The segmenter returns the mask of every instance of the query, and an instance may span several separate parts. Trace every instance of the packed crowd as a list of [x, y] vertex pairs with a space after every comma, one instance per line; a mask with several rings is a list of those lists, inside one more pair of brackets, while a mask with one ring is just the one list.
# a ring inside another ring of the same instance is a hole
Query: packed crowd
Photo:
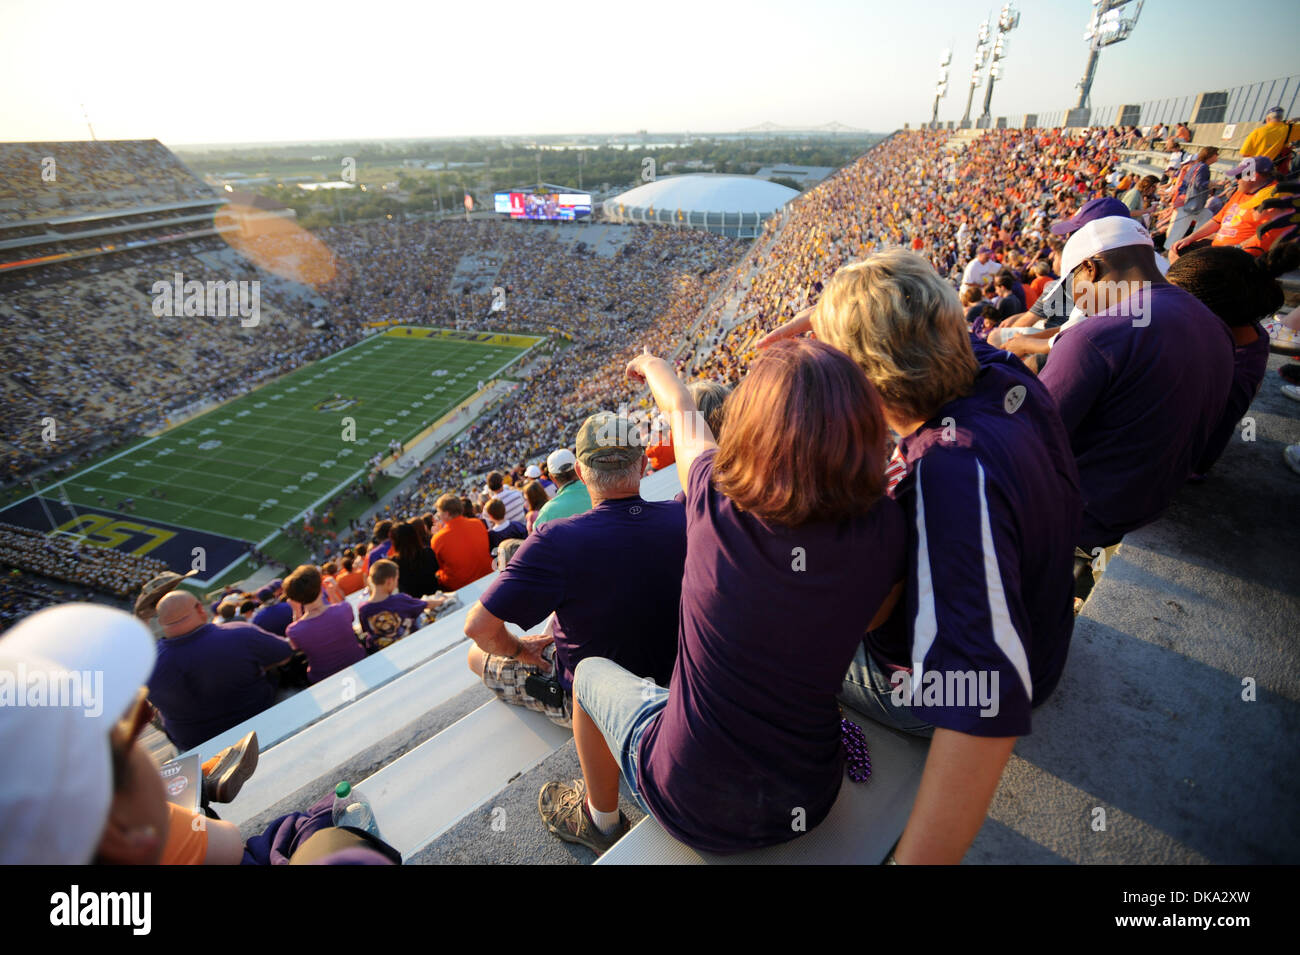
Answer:
[[[1175, 492], [1211, 468], [1261, 384], [1270, 339], [1259, 323], [1283, 302], [1276, 275], [1297, 265], [1295, 184], [1278, 182], [1267, 156], [1233, 172], [1239, 207], [1267, 182], [1270, 196], [1172, 243], [1169, 266], [1110, 178], [1116, 150], [1131, 132], [995, 131], [936, 173], [941, 137], [928, 131], [897, 136], [789, 210], [783, 227], [758, 246], [731, 366], [686, 362], [689, 371], [739, 379], [731, 393], [684, 381], [662, 356], [705, 311], [726, 273], [679, 275], [668, 258], [655, 283], [619, 285], [567, 317], [547, 309], [560, 284], [521, 296], [519, 320], [554, 324], [577, 342], [531, 379], [509, 415], [481, 424], [366, 541], [323, 566], [305, 565], [254, 594], [231, 591], [206, 607], [168, 571], [144, 584], [135, 607], [158, 641], [154, 652], [140, 622], [99, 616], [89, 630], [122, 657], [113, 698], [131, 726], [108, 733], [116, 759], [130, 758], [147, 696], [178, 747], [193, 746], [263, 710], [280, 686], [317, 682], [400, 639], [455, 591], [496, 567], [502, 572], [467, 612], [468, 665], [502, 702], [529, 707], [574, 730], [583, 778], [541, 787], [540, 820], [557, 837], [603, 852], [627, 831], [619, 784], [676, 839], [701, 850], [728, 854], [789, 841], [826, 818], [843, 782], [871, 772], [860, 730], [841, 718], [839, 707], [931, 742], [916, 803], [889, 862], [960, 862], [980, 828], [1017, 739], [1033, 730], [1035, 709], [1051, 697], [1066, 664], [1074, 616], [1091, 587], [1100, 555], [1162, 514]], [[102, 813], [57, 841], [0, 840], [13, 858], [155, 862], [168, 848], [163, 838], [125, 848], [100, 833]], [[1050, 347], [1027, 361], [974, 335], [966, 306], [1021, 320], [1032, 304], [1062, 296]], [[18, 643], [75, 669], [99, 653], [94, 639], [71, 645], [60, 622], [88, 611], [68, 607], [32, 617]], [[672, 449], [646, 447], [641, 426], [602, 409], [630, 403], [642, 390], [671, 425]], [[676, 468], [683, 490], [675, 501], [645, 502], [639, 490], [650, 464]], [[506, 255], [506, 288], [526, 288], [513, 266], [553, 283], [546, 261], [523, 262]], [[653, 597], [628, 614], [627, 580]], [[1015, 256], [1029, 257], [1035, 277], [1014, 274]], [[365, 585], [366, 599], [355, 613], [345, 597]], [[665, 287], [676, 295], [666, 313], [653, 302]], [[652, 249], [686, 240], [643, 236]], [[545, 466], [522, 463], [551, 447]], [[197, 862], [217, 847], [205, 837]]]
[[26, 573], [17, 567], [10, 567], [0, 578], [0, 631], [4, 630], [21, 619], [43, 608], [57, 604], [78, 601], [94, 602], [98, 597], [93, 590], [80, 590], [70, 587], [61, 587], [36, 575]]
[[13, 143], [0, 143], [0, 224], [46, 216], [96, 212], [135, 207], [139, 204], [211, 198], [214, 193], [178, 160], [173, 153], [156, 140], [145, 141]]
[[167, 568], [166, 563], [155, 558], [134, 556], [118, 550], [92, 546], [74, 539], [0, 522], [0, 559], [7, 566], [36, 573], [45, 577], [85, 586], [119, 597], [133, 595], [145, 581]]
[[[740, 242], [698, 232], [669, 232], [642, 226], [620, 256], [607, 260], [557, 242], [542, 231], [502, 228], [498, 223], [368, 224], [324, 230], [320, 236], [333, 250], [338, 273], [322, 290], [326, 308], [263, 288], [261, 324], [250, 329], [222, 317], [160, 318], [153, 314], [153, 283], [182, 271], [187, 279], [268, 280], [250, 263], [243, 274], [219, 274], [202, 260], [185, 254], [62, 283], [13, 290], [0, 305], [0, 357], [11, 372], [0, 384], [0, 412], [11, 425], [3, 453], [3, 474], [10, 482], [53, 460], [134, 436], [174, 408], [229, 399], [269, 376], [282, 374], [359, 340], [377, 319], [559, 334], [577, 343], [543, 372], [550, 395], [561, 389], [576, 401], [613, 377], [617, 354], [631, 336], [655, 327], [667, 339], [685, 329], [738, 254]], [[493, 289], [451, 288], [460, 257], [475, 249], [494, 250], [505, 262], [496, 284], [505, 289], [507, 308], [492, 314]], [[521, 417], [542, 429], [535, 439], [525, 423], [514, 441], [501, 440], [501, 450], [524, 456], [551, 443], [529, 407]], [[45, 416], [54, 416], [59, 426], [57, 442], [43, 440]], [[175, 337], [176, 322], [183, 320], [190, 335]], [[473, 471], [472, 460], [458, 470]]]

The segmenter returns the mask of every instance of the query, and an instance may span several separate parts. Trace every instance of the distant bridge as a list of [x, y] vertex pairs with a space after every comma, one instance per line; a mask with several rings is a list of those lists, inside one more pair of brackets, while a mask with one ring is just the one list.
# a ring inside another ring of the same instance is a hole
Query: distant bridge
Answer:
[[817, 126], [788, 126], [767, 122], [738, 130], [741, 133], [768, 133], [772, 132], [789, 133], [868, 133], [872, 131], [863, 128], [853, 127], [837, 122], [831, 122]]

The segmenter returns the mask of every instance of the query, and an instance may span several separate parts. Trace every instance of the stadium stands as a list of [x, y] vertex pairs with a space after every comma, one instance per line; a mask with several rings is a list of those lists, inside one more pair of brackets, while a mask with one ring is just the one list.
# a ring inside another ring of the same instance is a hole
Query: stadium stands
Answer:
[[123, 210], [158, 201], [178, 202], [212, 198], [212, 190], [193, 175], [173, 153], [156, 140], [135, 141], [0, 143], [0, 225], [67, 215], [71, 209], [83, 213]]
[[[683, 376], [738, 381], [757, 352], [756, 338], [813, 303], [838, 266], [886, 247], [911, 247], [956, 284], [976, 248], [988, 245], [1008, 268], [1060, 260], [1046, 226], [1095, 196], [1119, 191], [1126, 173], [1166, 170], [1124, 130], [899, 132], [789, 205], [750, 247], [708, 233], [631, 227], [626, 241], [600, 255], [537, 229], [490, 223], [376, 223], [320, 230], [339, 271], [319, 289], [273, 279], [261, 266], [282, 248], [232, 252], [215, 236], [103, 262], [104, 274], [50, 275], [0, 302], [1, 411], [7, 423], [4, 477], [16, 481], [52, 464], [67, 468], [104, 444], [134, 439], [173, 406], [224, 399], [247, 386], [358, 341], [373, 318], [547, 334], [566, 341], [492, 414], [470, 425], [459, 443], [380, 508], [380, 515], [413, 518], [446, 491], [477, 491], [487, 469], [515, 470], [572, 441], [574, 425], [596, 409], [650, 404], [623, 376], [624, 364], [643, 347], [679, 357]], [[1205, 485], [1184, 487], [1163, 520], [1128, 535], [1078, 618], [1071, 658], [1056, 694], [1036, 715], [1035, 733], [1020, 740], [969, 862], [1294, 862], [1300, 837], [1288, 797], [1300, 774], [1284, 745], [1300, 728], [1293, 655], [1283, 639], [1300, 610], [1300, 596], [1285, 574], [1294, 546], [1273, 527], [1300, 494], [1279, 460], [1281, 447], [1300, 441], [1300, 418], [1275, 388], [1281, 358], [1272, 357], [1266, 384], [1250, 411], [1259, 433], [1232, 444]], [[591, 861], [592, 854], [553, 845], [534, 812], [538, 779], [571, 778], [577, 764], [570, 735], [537, 714], [499, 704], [464, 665], [466, 612], [493, 579], [491, 575], [461, 589], [456, 611], [204, 743], [197, 751], [206, 758], [255, 728], [263, 751], [258, 771], [222, 814], [251, 836], [275, 816], [314, 802], [341, 778], [358, 783], [373, 801], [380, 830], [408, 861], [502, 861], [525, 845], [535, 861]], [[929, 744], [865, 723], [875, 774], [865, 786], [845, 783], [831, 816], [812, 833], [787, 845], [723, 860], [680, 846], [647, 818], [601, 860], [605, 864], [664, 862], [878, 862], [905, 825]], [[195, 200], [205, 188], [157, 144], [122, 144], [99, 169], [99, 152], [63, 149], [69, 177], [48, 201], [27, 200], [22, 170], [41, 157], [42, 144], [0, 147], [0, 222], [41, 223], [19, 238], [47, 240], [51, 209], [122, 211], [145, 202]], [[158, 322], [148, 308], [151, 281], [172, 272], [271, 282], [266, 308], [274, 345], [228, 321], [194, 318], [185, 337]], [[161, 562], [74, 547], [21, 528], [0, 525], [5, 564], [128, 598]], [[671, 466], [644, 479], [646, 500], [668, 500], [681, 488]], [[33, 408], [51, 408], [66, 428], [57, 451], [48, 448]], [[36, 581], [15, 591], [10, 609], [63, 596]], [[1274, 766], [1272, 781], [1243, 793], [1238, 782], [1263, 763]], [[515, 850], [492, 840], [500, 809]], [[1241, 698], [1243, 678], [1260, 687], [1257, 704]], [[169, 228], [167, 218], [141, 218], [133, 227]], [[1108, 810], [1112, 829], [1092, 825], [1098, 807]], [[491, 311], [495, 288], [506, 290], [506, 309]]]

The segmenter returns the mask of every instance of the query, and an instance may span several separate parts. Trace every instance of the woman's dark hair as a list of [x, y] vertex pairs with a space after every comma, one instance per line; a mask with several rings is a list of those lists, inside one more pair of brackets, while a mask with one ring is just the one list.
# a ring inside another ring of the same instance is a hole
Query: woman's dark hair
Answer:
[[1167, 280], [1198, 298], [1231, 328], [1247, 326], [1280, 308], [1284, 302], [1284, 294], [1275, 277], [1300, 266], [1300, 242], [1286, 242], [1277, 245], [1257, 258], [1236, 246], [1212, 246], [1194, 251], [1182, 256], [1171, 266], [1167, 275]]
[[391, 533], [392, 547], [392, 555], [399, 560], [415, 560], [421, 546], [418, 534], [413, 522], [404, 522], [394, 526]]
[[550, 498], [539, 482], [535, 481], [530, 481], [525, 486], [523, 490], [524, 496], [528, 506], [528, 511], [536, 511], [546, 504]]

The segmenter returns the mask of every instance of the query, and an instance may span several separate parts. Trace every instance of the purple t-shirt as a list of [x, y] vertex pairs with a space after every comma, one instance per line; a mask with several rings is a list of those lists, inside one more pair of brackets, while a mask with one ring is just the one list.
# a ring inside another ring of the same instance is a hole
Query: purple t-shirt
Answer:
[[1172, 285], [1160, 284], [1136, 293], [1118, 309], [1093, 316], [1060, 334], [1039, 377], [1055, 400], [1077, 460], [1084, 505], [1084, 524], [1078, 544], [1086, 550], [1117, 543], [1123, 535], [1156, 519], [1199, 460], [1226, 407], [1233, 376], [1233, 343], [1226, 325], [1194, 296]]
[[329, 606], [315, 617], [300, 619], [289, 626], [286, 635], [296, 647], [306, 653], [308, 660], [308, 680], [313, 684], [363, 659], [366, 654], [353, 629], [354, 616], [352, 607], [346, 603]]
[[1206, 448], [1194, 469], [1196, 474], [1205, 474], [1219, 458], [1257, 394], [1266, 374], [1270, 347], [1268, 332], [1258, 323], [1253, 326], [1258, 336], [1255, 341], [1234, 348], [1234, 374], [1227, 405], [1219, 422], [1206, 444]]
[[904, 572], [904, 524], [897, 504], [884, 497], [865, 515], [848, 521], [811, 523], [795, 528], [773, 527], [742, 511], [711, 485], [716, 452], [710, 451], [692, 463], [686, 491], [687, 554], [683, 582], [678, 656], [665, 709], [648, 724], [640, 740], [638, 786], [656, 819], [676, 838], [703, 851], [730, 853], [784, 842], [796, 836], [794, 810], [803, 808], [808, 828], [817, 825], [829, 811], [841, 786], [843, 761], [837, 693], [866, 628]]
[[528, 630], [536, 626], [552, 611], [556, 612], [555, 637], [558, 678], [566, 690], [571, 688], [574, 668], [584, 657], [606, 657], [634, 673], [666, 686], [677, 652], [678, 612], [686, 547], [684, 512], [677, 502], [647, 502], [638, 496], [605, 501], [580, 515], [549, 521], [534, 531], [479, 600], [492, 615]]
[[287, 628], [293, 621], [293, 609], [287, 602], [281, 601], [261, 608], [254, 615], [252, 623], [264, 630], [284, 637]]
[[427, 607], [424, 601], [398, 591], [381, 601], [370, 600], [362, 604], [357, 612], [365, 636], [366, 647], [373, 649], [380, 649], [409, 634], [415, 622]]
[[276, 683], [263, 670], [289, 658], [293, 651], [285, 640], [251, 624], [233, 622], [221, 625], [207, 624], [188, 634], [160, 639], [156, 664], [148, 682], [150, 700], [162, 714], [167, 733], [182, 750], [188, 750], [266, 709], [274, 700]]
[[980, 367], [972, 394], [949, 402], [916, 432], [899, 442], [908, 470], [893, 492], [908, 522], [908, 584], [905, 597], [886, 625], [866, 637], [866, 648], [886, 672], [906, 671], [898, 696], [917, 716], [933, 725], [977, 736], [1019, 736], [1030, 732], [1030, 710], [1050, 696], [1063, 669], [1073, 628], [1073, 554], [1081, 522], [1080, 483], [1068, 439], [1049, 393], [1018, 358], [985, 344], [973, 348]]

